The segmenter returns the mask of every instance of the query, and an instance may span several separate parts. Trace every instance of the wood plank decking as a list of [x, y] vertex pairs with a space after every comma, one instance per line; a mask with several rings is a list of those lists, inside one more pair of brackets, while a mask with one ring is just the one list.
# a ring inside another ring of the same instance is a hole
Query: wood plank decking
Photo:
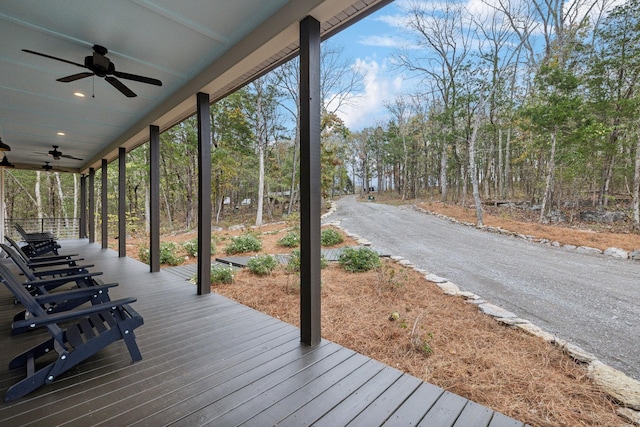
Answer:
[[[48, 425], [95, 426], [101, 425], [178, 426], [212, 425], [217, 426], [319, 425], [324, 426], [424, 425], [429, 426], [523, 426], [519, 422], [326, 340], [312, 348], [301, 345], [297, 328], [215, 294], [197, 296], [195, 286], [185, 281], [189, 269], [148, 273], [148, 266], [128, 258], [118, 258], [115, 251], [100, 249], [99, 244], [89, 244], [85, 241], [63, 241], [63, 252], [80, 253], [97, 266], [93, 270], [104, 272], [104, 281], [118, 281], [121, 285], [111, 291], [112, 298], [134, 296], [139, 299], [133, 306], [145, 318], [145, 324], [135, 332], [144, 359], [132, 365], [123, 342], [112, 345], [48, 385], [15, 402], [0, 404], [0, 426]], [[23, 374], [22, 370], [9, 371], [7, 365], [12, 356], [42, 339], [44, 335], [38, 331], [16, 336], [10, 336], [10, 321], [19, 309], [3, 286], [0, 295], [0, 389], [1, 394]]]

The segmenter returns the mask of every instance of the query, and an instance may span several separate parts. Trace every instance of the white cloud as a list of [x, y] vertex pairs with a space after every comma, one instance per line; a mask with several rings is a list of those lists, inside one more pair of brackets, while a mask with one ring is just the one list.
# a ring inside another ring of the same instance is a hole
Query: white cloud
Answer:
[[403, 46], [406, 42], [399, 37], [389, 36], [372, 36], [364, 37], [358, 42], [366, 46], [383, 47], [394, 47], [398, 48]]
[[374, 60], [366, 61], [368, 60], [357, 59], [354, 65], [355, 70], [362, 74], [364, 79], [364, 91], [353, 104], [344, 106], [338, 111], [338, 115], [343, 119], [347, 127], [352, 130], [360, 130], [365, 127], [374, 126], [387, 120], [388, 113], [385, 107], [385, 103], [390, 102], [402, 91], [404, 80], [402, 75], [389, 75], [387, 67]]

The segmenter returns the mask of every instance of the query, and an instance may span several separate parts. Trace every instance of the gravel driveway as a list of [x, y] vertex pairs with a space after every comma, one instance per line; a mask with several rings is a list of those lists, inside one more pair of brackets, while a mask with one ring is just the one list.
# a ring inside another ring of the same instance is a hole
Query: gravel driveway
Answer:
[[336, 212], [324, 221], [338, 223], [347, 230], [371, 241], [374, 246], [391, 254], [404, 257], [419, 267], [446, 278], [464, 290], [472, 291], [491, 303], [498, 305], [558, 336], [594, 354], [602, 361], [640, 381], [640, 262], [616, 259], [599, 255], [581, 254], [459, 225], [416, 211], [410, 206], [397, 207], [357, 200], [356, 196], [349, 196], [338, 201]]

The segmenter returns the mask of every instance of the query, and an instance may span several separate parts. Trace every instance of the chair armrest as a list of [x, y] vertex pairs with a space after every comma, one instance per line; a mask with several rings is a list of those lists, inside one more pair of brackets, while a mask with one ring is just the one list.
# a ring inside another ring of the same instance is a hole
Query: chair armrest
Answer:
[[41, 243], [55, 243], [55, 240], [52, 238], [44, 236], [32, 236], [26, 235], [28, 236], [22, 236], [25, 242], [30, 243], [38, 244]]
[[[65, 260], [63, 259], [71, 260], [72, 257], [76, 257], [80, 255], [78, 254], [61, 254], [59, 255], [43, 255], [35, 256], [31, 258], [30, 259], [31, 262], [50, 261], [57, 260]], [[84, 258], [79, 258], [82, 259]]]
[[103, 303], [77, 309], [56, 313], [49, 314], [45, 316], [40, 316], [14, 322], [11, 327], [14, 329], [26, 328], [31, 329], [48, 325], [76, 319], [92, 314], [114, 309], [137, 301], [138, 300], [134, 297], [127, 298]]
[[71, 267], [75, 267], [77, 265], [72, 265], [79, 261], [83, 261], [85, 258], [78, 258], [76, 259], [61, 259], [45, 261], [41, 261], [29, 262], [27, 263], [30, 268], [35, 268], [50, 267], [64, 265]]
[[107, 292], [109, 288], [118, 286], [118, 283], [110, 283], [110, 284], [74, 289], [36, 296], [34, 298], [38, 304], [54, 303], [71, 300], [84, 297], [92, 296], [100, 293]]
[[89, 268], [94, 267], [94, 265], [87, 264], [89, 265], [71, 266], [67, 266], [60, 268], [56, 268], [37, 271], [33, 270], [33, 274], [38, 277], [47, 276], [59, 275], [82, 274], [80, 270], [88, 271]]
[[22, 284], [25, 286], [32, 286], [38, 288], [42, 287], [46, 289], [48, 286], [52, 286], [59, 285], [79, 280], [85, 280], [92, 277], [104, 274], [101, 272], [91, 272], [89, 273], [79, 274], [60, 277], [56, 277], [44, 279], [35, 280], [31, 281], [27, 281]]

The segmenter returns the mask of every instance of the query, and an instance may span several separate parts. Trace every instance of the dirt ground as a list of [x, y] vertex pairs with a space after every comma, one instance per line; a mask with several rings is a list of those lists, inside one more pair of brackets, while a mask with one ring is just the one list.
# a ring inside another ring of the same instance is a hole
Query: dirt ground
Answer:
[[[505, 326], [478, 312], [478, 308], [458, 298], [444, 295], [441, 290], [417, 273], [386, 259], [378, 270], [364, 273], [347, 273], [335, 262], [322, 271], [322, 329], [323, 337], [534, 426], [609, 426], [626, 425], [616, 414], [616, 406], [587, 379], [585, 367], [578, 364], [557, 348], [523, 332]], [[246, 270], [237, 273], [231, 285], [212, 285], [213, 291], [294, 325], [299, 324], [299, 276], [280, 268], [268, 277], [258, 277]], [[591, 231], [581, 228], [564, 228], [539, 225], [486, 209], [485, 224], [568, 244], [592, 246], [603, 249], [613, 246], [629, 250], [640, 248], [640, 240], [636, 234]], [[290, 228], [285, 222], [250, 230], [262, 240], [264, 254], [289, 253], [292, 249], [279, 247], [276, 242]], [[473, 210], [433, 203], [424, 203], [423, 208], [474, 223]], [[223, 254], [225, 244], [233, 236], [247, 231], [224, 231], [215, 233], [218, 254]], [[163, 241], [181, 242], [195, 237], [194, 233], [163, 236]], [[136, 257], [140, 241], [132, 240], [128, 255]], [[343, 245], [357, 245], [347, 237]], [[192, 257], [184, 262], [196, 262]]]

